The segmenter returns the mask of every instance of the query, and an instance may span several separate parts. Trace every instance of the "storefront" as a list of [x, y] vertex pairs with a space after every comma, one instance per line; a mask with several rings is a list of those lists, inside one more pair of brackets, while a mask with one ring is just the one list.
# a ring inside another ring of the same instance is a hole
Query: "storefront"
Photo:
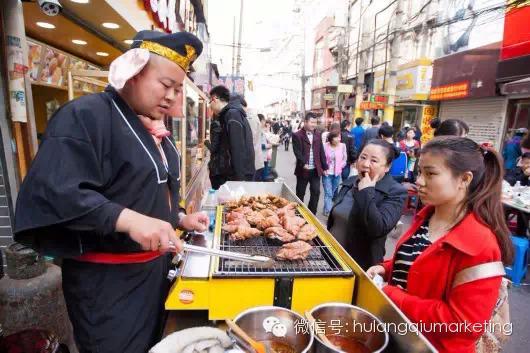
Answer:
[[442, 120], [451, 118], [465, 121], [470, 126], [470, 132], [468, 136], [478, 143], [491, 142], [498, 150], [501, 146], [503, 139], [506, 121], [507, 98], [497, 95], [496, 79], [497, 65], [500, 52], [500, 43], [495, 43], [461, 52], [435, 60], [430, 98], [431, 100], [440, 102], [439, 111], [439, 116]]
[[320, 120], [319, 119], [319, 124], [323, 124], [327, 126], [335, 120], [340, 120], [340, 113], [338, 117], [334, 114], [336, 101], [337, 87], [335, 86], [331, 86], [329, 87], [325, 87], [319, 88], [312, 90], [311, 112], [312, 111], [322, 116]]
[[504, 34], [501, 51], [500, 59], [497, 72], [497, 82], [500, 87], [501, 94], [508, 98], [507, 119], [506, 130], [509, 134], [518, 128], [530, 128], [530, 24], [527, 17], [530, 16], [530, 5], [520, 7], [509, 9], [506, 15], [504, 27]]
[[[396, 91], [395, 108], [393, 123], [394, 130], [401, 130], [405, 125], [421, 127], [423, 125], [428, 126], [433, 115], [432, 110], [436, 108], [429, 99], [429, 92], [431, 87], [432, 73], [432, 60], [423, 58], [401, 65], [398, 70]], [[374, 84], [374, 92], [377, 94], [382, 94], [387, 91], [388, 78], [387, 80], [388, 72], [380, 71], [375, 73]], [[428, 131], [422, 128], [422, 132], [429, 133]], [[425, 119], [430, 120], [424, 122]]]

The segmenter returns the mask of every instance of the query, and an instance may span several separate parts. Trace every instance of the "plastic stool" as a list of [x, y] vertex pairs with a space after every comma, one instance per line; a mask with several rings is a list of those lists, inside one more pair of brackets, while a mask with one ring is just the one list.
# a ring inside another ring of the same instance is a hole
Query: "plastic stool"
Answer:
[[526, 237], [510, 236], [514, 247], [514, 260], [512, 265], [505, 267], [506, 274], [510, 277], [514, 285], [519, 286], [527, 271], [528, 256], [529, 248], [529, 241]]

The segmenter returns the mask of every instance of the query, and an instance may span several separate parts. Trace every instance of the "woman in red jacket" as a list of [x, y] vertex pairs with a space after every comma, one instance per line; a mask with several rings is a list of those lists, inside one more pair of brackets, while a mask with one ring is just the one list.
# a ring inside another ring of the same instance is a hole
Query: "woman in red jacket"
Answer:
[[483, 149], [470, 139], [458, 137], [440, 137], [431, 141], [423, 148], [419, 163], [419, 175], [416, 182], [421, 200], [428, 206], [421, 211], [411, 227], [398, 242], [393, 258], [367, 270], [369, 277], [379, 274], [384, 277], [389, 284], [382, 289], [388, 296], [419, 328], [434, 346], [441, 352], [475, 352], [475, 343], [483, 333], [490, 318], [497, 299], [502, 276], [491, 277], [453, 286], [455, 275], [460, 271], [475, 265], [498, 261], [511, 262], [512, 248], [507, 227], [505, 223], [501, 200], [502, 164], [496, 151]]

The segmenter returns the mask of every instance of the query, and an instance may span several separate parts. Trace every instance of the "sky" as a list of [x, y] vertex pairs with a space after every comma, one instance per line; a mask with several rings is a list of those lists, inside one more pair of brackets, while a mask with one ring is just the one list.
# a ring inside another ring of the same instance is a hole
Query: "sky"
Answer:
[[[296, 63], [296, 56], [300, 54], [303, 43], [302, 29], [296, 21], [296, 14], [292, 11], [295, 7], [295, 0], [244, 0], [244, 6], [242, 41], [242, 58], [241, 73], [248, 80], [252, 80], [255, 88], [254, 92], [246, 92], [247, 103], [260, 111], [265, 105], [281, 99], [289, 92], [299, 89], [300, 78], [295, 76], [301, 73], [300, 59]], [[218, 65], [220, 76], [230, 75], [232, 71], [232, 55], [233, 25], [234, 16], [236, 20], [236, 43], [238, 39], [240, 12], [240, 0], [210, 0], [208, 4], [208, 26], [211, 38], [212, 48], [212, 61]], [[287, 48], [282, 48], [282, 44], [291, 39]], [[276, 75], [281, 72], [290, 74]]]

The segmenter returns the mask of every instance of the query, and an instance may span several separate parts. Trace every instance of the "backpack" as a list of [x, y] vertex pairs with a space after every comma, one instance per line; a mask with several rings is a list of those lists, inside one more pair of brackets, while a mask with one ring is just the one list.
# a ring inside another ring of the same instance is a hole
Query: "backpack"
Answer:
[[[502, 346], [510, 336], [501, 330], [495, 330], [510, 323], [508, 295], [508, 290], [510, 285], [510, 281], [503, 277], [499, 291], [498, 298], [491, 317], [489, 321], [493, 329], [493, 332], [486, 330], [476, 343], [476, 353], [497, 353], [502, 351]], [[453, 288], [466, 283], [482, 279], [505, 275], [504, 265], [500, 262], [492, 262], [481, 264], [464, 269], [457, 273], [453, 281]]]

